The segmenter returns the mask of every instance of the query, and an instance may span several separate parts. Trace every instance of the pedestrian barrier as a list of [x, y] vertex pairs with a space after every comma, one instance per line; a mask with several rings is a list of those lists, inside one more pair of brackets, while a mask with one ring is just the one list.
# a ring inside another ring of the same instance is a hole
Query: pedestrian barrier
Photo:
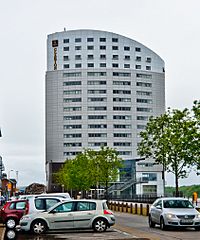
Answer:
[[109, 201], [108, 204], [110, 210], [120, 212], [126, 213], [135, 214], [146, 216], [148, 216], [149, 212], [150, 205], [145, 203], [133, 203], [123, 202]]

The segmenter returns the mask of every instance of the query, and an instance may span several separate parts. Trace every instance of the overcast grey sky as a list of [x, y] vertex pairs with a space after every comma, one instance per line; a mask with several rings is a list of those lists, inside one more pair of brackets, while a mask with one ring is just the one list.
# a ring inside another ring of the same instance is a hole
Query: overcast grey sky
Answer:
[[[1, 29], [0, 46], [0, 124], [3, 136], [0, 140], [0, 152], [7, 172], [12, 177], [16, 177], [16, 171], [19, 171], [19, 185], [27, 185], [33, 182], [45, 183], [44, 165], [45, 161], [44, 150], [44, 104], [46, 60], [46, 44], [47, 34], [63, 31], [64, 27], [68, 30], [77, 29], [94, 29], [115, 32], [140, 42], [154, 51], [165, 61], [166, 69], [166, 107], [183, 109], [185, 107], [191, 108], [194, 100], [200, 98], [200, 81], [199, 77], [200, 61], [200, 0], [95, 0], [9, 0], [5, 1], [0, 0], [0, 23]], [[200, 183], [200, 178], [193, 174], [187, 179], [180, 183], [188, 185]], [[167, 176], [167, 184], [173, 185], [173, 176]]]

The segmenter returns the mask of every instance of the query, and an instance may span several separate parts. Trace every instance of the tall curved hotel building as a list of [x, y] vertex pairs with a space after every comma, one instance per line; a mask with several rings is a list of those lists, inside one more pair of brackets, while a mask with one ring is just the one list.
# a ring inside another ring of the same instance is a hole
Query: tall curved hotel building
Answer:
[[140, 140], [139, 134], [144, 128], [150, 116], [156, 116], [162, 114], [165, 110], [165, 84], [164, 61], [154, 52], [137, 41], [121, 35], [110, 32], [94, 30], [72, 30], [68, 31], [58, 32], [48, 35], [47, 46], [46, 98], [46, 171], [48, 190], [53, 191], [56, 187], [52, 178], [52, 173], [57, 171], [63, 162], [67, 159], [73, 158], [85, 148], [90, 148], [98, 150], [102, 146], [107, 146], [117, 149], [120, 156], [128, 163], [133, 160], [135, 163], [136, 178], [148, 180], [135, 185], [135, 194], [142, 194], [155, 193], [159, 195], [163, 194], [162, 173], [162, 168], [158, 165], [154, 165], [151, 160], [139, 161], [134, 161], [140, 157], [137, 153], [137, 145]]

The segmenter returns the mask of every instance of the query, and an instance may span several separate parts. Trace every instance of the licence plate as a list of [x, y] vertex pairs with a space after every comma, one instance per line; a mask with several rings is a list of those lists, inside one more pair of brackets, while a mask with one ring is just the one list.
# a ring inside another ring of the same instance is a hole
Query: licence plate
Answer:
[[192, 223], [194, 222], [189, 219], [183, 219], [182, 218], [181, 223]]

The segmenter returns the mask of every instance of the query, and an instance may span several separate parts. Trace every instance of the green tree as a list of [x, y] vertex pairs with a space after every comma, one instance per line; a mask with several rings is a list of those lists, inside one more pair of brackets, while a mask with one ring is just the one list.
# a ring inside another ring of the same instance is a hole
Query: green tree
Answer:
[[145, 131], [141, 132], [141, 137], [142, 139], [139, 145], [138, 150], [139, 154], [148, 158], [150, 157], [155, 159], [155, 162], [163, 165], [164, 171], [167, 170], [175, 175], [176, 196], [178, 196], [179, 178], [185, 178], [190, 170], [192, 163], [198, 159], [197, 151], [192, 151], [192, 144], [198, 145], [196, 136], [197, 132], [196, 124], [195, 124], [193, 119], [190, 115], [189, 109], [184, 109], [183, 111], [177, 110], [173, 110], [169, 109], [166, 113], [160, 116], [154, 118], [152, 117], [147, 124]]
[[88, 190], [93, 186], [97, 187], [100, 184], [106, 186], [106, 190], [108, 187], [108, 182], [117, 180], [119, 169], [122, 165], [121, 158], [118, 157], [117, 151], [111, 148], [107, 147], [106, 148], [102, 147], [99, 151], [96, 151], [89, 149], [84, 150], [84, 152], [77, 155], [74, 159], [70, 160], [66, 160], [64, 165], [55, 175], [57, 183], [62, 184], [68, 189], [79, 191], [83, 191]]

